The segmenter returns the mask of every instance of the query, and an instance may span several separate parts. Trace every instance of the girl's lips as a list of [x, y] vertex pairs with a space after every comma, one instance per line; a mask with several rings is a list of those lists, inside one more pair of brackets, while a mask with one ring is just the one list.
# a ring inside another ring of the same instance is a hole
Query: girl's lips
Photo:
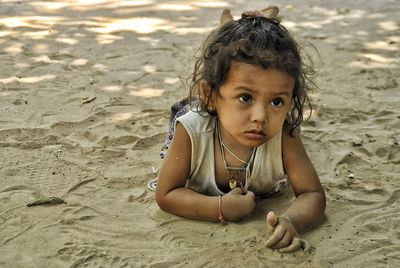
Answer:
[[265, 134], [263, 131], [259, 130], [254, 130], [246, 132], [245, 133], [246, 137], [250, 138], [248, 139], [253, 139], [257, 140], [264, 139], [266, 135]]

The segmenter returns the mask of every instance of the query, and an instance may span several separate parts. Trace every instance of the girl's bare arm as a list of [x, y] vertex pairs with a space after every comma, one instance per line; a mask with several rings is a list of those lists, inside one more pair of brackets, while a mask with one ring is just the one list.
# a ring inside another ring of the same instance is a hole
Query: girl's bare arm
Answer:
[[306, 152], [300, 137], [299, 133], [294, 134], [294, 137], [290, 136], [288, 128], [284, 127], [282, 142], [284, 167], [296, 198], [284, 215], [290, 218], [292, 223], [298, 232], [300, 232], [312, 225], [322, 217], [324, 213], [326, 204], [326, 200], [324, 191], [314, 167]]

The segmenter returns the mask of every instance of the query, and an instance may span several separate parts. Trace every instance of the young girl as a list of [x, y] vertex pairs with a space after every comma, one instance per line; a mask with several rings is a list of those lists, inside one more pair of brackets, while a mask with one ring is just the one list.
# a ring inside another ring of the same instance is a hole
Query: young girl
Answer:
[[205, 42], [203, 51], [195, 66], [189, 98], [183, 103], [188, 102], [190, 109], [183, 107], [184, 114], [176, 119], [173, 138], [160, 170], [156, 192], [156, 199], [160, 208], [168, 212], [188, 218], [211, 221], [239, 221], [251, 213], [255, 205], [255, 196], [265, 196], [277, 190], [280, 181], [287, 178], [293, 188], [296, 198], [284, 214], [279, 216], [272, 212], [267, 213], [266, 221], [273, 234], [266, 242], [267, 246], [283, 252], [293, 252], [303, 247], [298, 233], [313, 224], [323, 215], [325, 208], [325, 195], [317, 174], [303, 146], [299, 132], [303, 117], [303, 104], [308, 102], [307, 91], [310, 87], [307, 69], [302, 61], [296, 43], [287, 31], [276, 18], [278, 10], [275, 6], [262, 11], [245, 12], [239, 20], [234, 20], [228, 9], [224, 11], [221, 18], [221, 26], [211, 33]]

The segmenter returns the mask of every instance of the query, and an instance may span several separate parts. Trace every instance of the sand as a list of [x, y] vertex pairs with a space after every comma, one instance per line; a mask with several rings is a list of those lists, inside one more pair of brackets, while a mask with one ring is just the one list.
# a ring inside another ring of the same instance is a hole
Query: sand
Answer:
[[[157, 1], [87, 0], [27, 1], [1, 0], [0, 8], [0, 267], [348, 267], [399, 267], [400, 263], [400, 114], [400, 52], [399, 0], [372, 1], [253, 1], [247, 5], [245, 0], [225, 1]], [[186, 92], [179, 79], [188, 75], [194, 64], [193, 57], [206, 32], [216, 25], [222, 8], [230, 7], [236, 17], [245, 9], [261, 8], [270, 4], [278, 4], [284, 23], [302, 43], [312, 43], [318, 49], [319, 57], [308, 48], [315, 61], [320, 89], [312, 94], [315, 112], [303, 127], [304, 142], [319, 174], [327, 195], [326, 220], [302, 236], [312, 244], [311, 251], [282, 255], [264, 247], [267, 238], [265, 212], [271, 209], [282, 213], [294, 197], [289, 187], [275, 197], [259, 201], [253, 214], [241, 222], [226, 225], [185, 219], [161, 211], [156, 204], [153, 192], [147, 189], [147, 183], [157, 175], [154, 171], [160, 166], [159, 150], [168, 128], [169, 107]], [[49, 205], [25, 206], [30, 202], [56, 196], [66, 202]]]

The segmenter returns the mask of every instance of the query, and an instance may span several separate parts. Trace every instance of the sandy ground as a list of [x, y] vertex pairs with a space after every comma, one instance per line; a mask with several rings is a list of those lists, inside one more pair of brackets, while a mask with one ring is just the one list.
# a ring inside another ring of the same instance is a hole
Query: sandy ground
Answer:
[[[400, 26], [399, 22], [400, 0], [370, 1], [249, 1], [158, 1], [86, 0], [29, 1], [0, 0], [0, 267], [292, 267], [400, 267], [400, 107], [400, 52]], [[303, 128], [304, 142], [317, 169], [327, 194], [327, 216], [325, 221], [315, 229], [302, 235], [313, 245], [311, 252], [281, 255], [263, 246], [266, 239], [265, 210], [283, 211], [294, 197], [289, 187], [275, 197], [258, 202], [253, 215], [240, 223], [220, 224], [188, 220], [161, 211], [155, 203], [154, 193], [145, 186], [155, 175], [152, 169], [160, 166], [159, 150], [168, 126], [169, 106], [186, 92], [179, 79], [188, 75], [193, 66], [193, 58], [203, 37], [217, 22], [222, 8], [230, 7], [236, 17], [245, 9], [261, 8], [276, 3], [281, 9], [284, 24], [304, 43], [311, 42], [318, 50], [321, 57], [314, 56], [320, 90], [312, 94], [315, 112]], [[27, 207], [28, 203], [48, 197], [59, 197], [67, 203]]]

